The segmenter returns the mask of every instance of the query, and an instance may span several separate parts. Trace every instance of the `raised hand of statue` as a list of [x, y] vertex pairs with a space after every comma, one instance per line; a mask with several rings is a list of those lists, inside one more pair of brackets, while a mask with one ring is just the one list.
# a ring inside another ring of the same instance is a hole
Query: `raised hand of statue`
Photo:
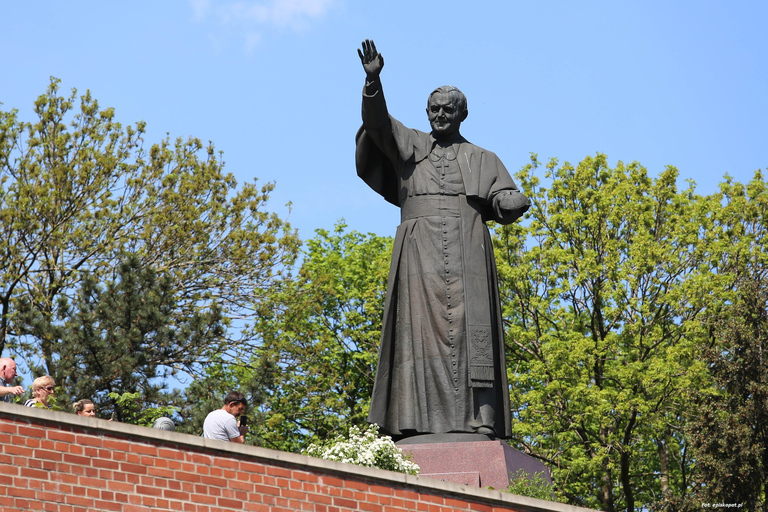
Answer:
[[358, 53], [360, 57], [363, 67], [369, 77], [377, 77], [380, 73], [384, 65], [383, 56], [377, 52], [374, 42], [371, 40], [366, 39], [362, 44], [362, 50], [358, 48]]

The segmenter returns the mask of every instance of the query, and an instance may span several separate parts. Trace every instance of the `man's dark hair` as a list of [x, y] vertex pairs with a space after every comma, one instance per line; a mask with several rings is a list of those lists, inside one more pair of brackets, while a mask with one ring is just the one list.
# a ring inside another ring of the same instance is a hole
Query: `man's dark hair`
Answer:
[[224, 405], [227, 405], [233, 402], [237, 403], [241, 403], [247, 406], [247, 400], [245, 396], [241, 393], [236, 391], [232, 391], [225, 397], [224, 401]]

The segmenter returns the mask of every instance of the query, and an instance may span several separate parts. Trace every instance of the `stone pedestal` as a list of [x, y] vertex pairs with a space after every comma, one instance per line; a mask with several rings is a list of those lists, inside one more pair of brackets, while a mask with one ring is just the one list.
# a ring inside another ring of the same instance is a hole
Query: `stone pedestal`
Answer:
[[542, 477], [551, 483], [549, 471], [545, 465], [532, 457], [512, 448], [502, 440], [490, 440], [482, 436], [474, 436], [485, 440], [442, 442], [420, 442], [416, 440], [432, 436], [418, 436], [397, 443], [398, 447], [406, 453], [411, 453], [413, 461], [421, 467], [420, 475], [454, 483], [485, 488], [492, 487], [497, 490], [504, 490], [509, 484], [509, 477], [521, 469], [531, 475], [535, 473], [543, 473]]

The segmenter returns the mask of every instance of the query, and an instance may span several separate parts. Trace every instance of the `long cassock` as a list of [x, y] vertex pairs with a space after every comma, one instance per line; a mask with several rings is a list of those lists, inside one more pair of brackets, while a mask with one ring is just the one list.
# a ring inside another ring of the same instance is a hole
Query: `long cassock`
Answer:
[[512, 436], [502, 323], [495, 260], [487, 220], [508, 224], [520, 217], [529, 207], [528, 199], [520, 192], [496, 154], [469, 143], [458, 134], [451, 141], [436, 141], [433, 135], [407, 128], [389, 115], [379, 82], [367, 84], [363, 94], [363, 125], [356, 136], [356, 163], [358, 175], [375, 191], [401, 209], [401, 223], [397, 228], [389, 276], [378, 365], [368, 421], [379, 425], [382, 431], [399, 438], [418, 434], [491, 431], [501, 439]]

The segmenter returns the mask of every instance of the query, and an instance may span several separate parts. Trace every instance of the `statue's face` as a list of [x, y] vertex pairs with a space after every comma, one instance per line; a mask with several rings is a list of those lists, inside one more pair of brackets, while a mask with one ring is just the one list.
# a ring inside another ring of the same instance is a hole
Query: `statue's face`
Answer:
[[442, 139], [447, 138], [459, 132], [460, 124], [466, 117], [466, 112], [461, 111], [458, 107], [458, 101], [455, 95], [448, 93], [436, 92], [429, 98], [428, 103], [427, 112], [431, 127], [433, 136], [437, 139]]

